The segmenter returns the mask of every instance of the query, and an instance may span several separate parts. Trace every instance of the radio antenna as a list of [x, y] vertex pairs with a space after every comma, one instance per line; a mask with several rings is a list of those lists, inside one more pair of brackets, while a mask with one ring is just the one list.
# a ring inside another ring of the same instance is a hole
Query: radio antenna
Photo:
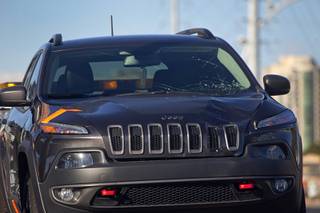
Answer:
[[114, 36], [114, 30], [113, 21], [113, 17], [111, 14], [110, 18], [111, 28], [111, 36]]

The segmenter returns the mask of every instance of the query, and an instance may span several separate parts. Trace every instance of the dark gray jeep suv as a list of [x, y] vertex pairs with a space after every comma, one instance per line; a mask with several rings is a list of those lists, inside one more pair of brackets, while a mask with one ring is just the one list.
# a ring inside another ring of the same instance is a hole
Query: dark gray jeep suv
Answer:
[[2, 212], [49, 213], [159, 211], [202, 212], [281, 212], [300, 213], [305, 212], [304, 194], [302, 184], [302, 166], [301, 141], [295, 116], [290, 110], [276, 102], [271, 96], [287, 94], [290, 89], [290, 82], [281, 76], [271, 75], [264, 76], [264, 90], [257, 82], [239, 55], [224, 41], [205, 29], [190, 29], [174, 35], [117, 36], [64, 41], [60, 34], [54, 35], [50, 41], [41, 47], [32, 60], [22, 83], [18, 85], [0, 90], [0, 105], [12, 107], [0, 123], [1, 183]]

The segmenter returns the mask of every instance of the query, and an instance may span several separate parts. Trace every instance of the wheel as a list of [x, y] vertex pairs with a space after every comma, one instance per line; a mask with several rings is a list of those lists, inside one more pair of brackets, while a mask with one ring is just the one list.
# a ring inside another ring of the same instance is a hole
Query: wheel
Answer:
[[27, 174], [22, 183], [20, 190], [21, 203], [22, 209], [22, 213], [37, 213], [39, 212], [38, 209], [35, 196], [35, 191], [33, 185], [31, 181], [30, 175]]

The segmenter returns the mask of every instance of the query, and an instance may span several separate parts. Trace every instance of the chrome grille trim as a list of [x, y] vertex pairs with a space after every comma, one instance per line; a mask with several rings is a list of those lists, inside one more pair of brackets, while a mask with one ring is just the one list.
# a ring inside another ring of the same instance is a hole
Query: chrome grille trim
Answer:
[[[163, 133], [163, 129], [161, 124], [157, 123], [151, 123], [147, 125], [148, 131], [148, 141], [149, 153], [152, 154], [162, 154], [164, 151], [164, 146]], [[158, 150], [152, 150], [151, 130], [150, 131], [151, 127], [159, 127], [160, 129], [160, 144], [161, 148]]]
[[[140, 155], [138, 154], [143, 154], [144, 152], [144, 148], [145, 144], [144, 143], [144, 134], [142, 125], [138, 124], [131, 124], [129, 125], [128, 126], [128, 133], [129, 149], [129, 154]], [[132, 128], [134, 127], [138, 127], [140, 129], [141, 133], [141, 149], [139, 150], [132, 150], [132, 146], [131, 129]]]
[[[178, 123], [168, 123], [167, 126], [167, 130], [168, 146], [168, 152], [171, 154], [179, 154], [183, 152], [183, 142], [184, 144], [183, 137], [182, 126]], [[172, 134], [170, 132], [170, 127], [178, 127], [180, 132], [179, 137], [180, 141], [180, 145], [181, 144], [179, 149], [171, 150], [171, 142], [172, 144], [170, 137], [171, 139]]]
[[[212, 151], [219, 152], [219, 151], [221, 148], [221, 138], [219, 132], [219, 127], [215, 126], [211, 126], [209, 125], [207, 129], [208, 133], [208, 147], [210, 151]], [[217, 138], [217, 141], [210, 141], [214, 139], [213, 138], [210, 140], [210, 137], [212, 137], [210, 133], [210, 132], [212, 128], [213, 132], [214, 130]], [[211, 144], [215, 142], [216, 142], [218, 143], [216, 144]], [[211, 147], [212, 145], [216, 145], [215, 147]]]
[[[229, 125], [224, 125], [223, 127], [224, 131], [224, 135], [226, 143], [226, 146], [229, 151], [237, 151], [239, 149], [240, 143], [240, 138], [238, 125], [234, 124], [227, 124]], [[231, 143], [228, 138], [228, 134], [227, 129], [229, 127], [234, 127], [236, 131], [236, 137], [235, 146], [230, 145]]]
[[[187, 139], [187, 144], [188, 152], [191, 153], [201, 153], [203, 149], [203, 145], [202, 132], [200, 125], [196, 123], [188, 123], [187, 125], [186, 123]], [[197, 129], [199, 132], [198, 138], [199, 140], [199, 149], [191, 149], [191, 143], [189, 127], [193, 127], [192, 126], [197, 128]]]
[[[109, 144], [111, 149], [111, 153], [114, 155], [123, 155], [124, 153], [124, 134], [123, 129], [121, 125], [111, 125], [107, 127], [108, 135]], [[109, 130], [113, 128], [119, 128], [121, 131], [121, 145], [122, 149], [119, 151], [114, 150], [112, 142], [111, 131]]]

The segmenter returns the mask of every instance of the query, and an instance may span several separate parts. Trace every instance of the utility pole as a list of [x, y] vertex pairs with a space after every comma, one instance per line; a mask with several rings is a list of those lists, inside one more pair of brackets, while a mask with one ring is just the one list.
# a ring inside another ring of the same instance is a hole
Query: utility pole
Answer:
[[110, 15], [110, 28], [111, 36], [114, 36], [114, 30], [113, 17], [114, 16]]
[[248, 64], [251, 69], [254, 73], [259, 82], [261, 80], [260, 59], [260, 26], [259, 5], [259, 0], [248, 0], [248, 30], [247, 28], [248, 34], [248, 38], [247, 42], [248, 48]]
[[[262, 81], [261, 64], [261, 40], [260, 35], [262, 27], [267, 24], [277, 15], [292, 4], [299, 0], [281, 0], [276, 2], [275, 4], [273, 0], [248, 0], [248, 19], [247, 34], [247, 38], [241, 42], [246, 45], [245, 54], [246, 52], [248, 64], [251, 69], [255, 75], [258, 81]], [[266, 4], [265, 12], [265, 17], [260, 17], [260, 11], [262, 2]]]
[[179, 8], [180, 10], [179, 4], [179, 0], [170, 0], [171, 2], [170, 8], [171, 10], [171, 29], [172, 33], [175, 33], [179, 31], [180, 25], [180, 15]]

